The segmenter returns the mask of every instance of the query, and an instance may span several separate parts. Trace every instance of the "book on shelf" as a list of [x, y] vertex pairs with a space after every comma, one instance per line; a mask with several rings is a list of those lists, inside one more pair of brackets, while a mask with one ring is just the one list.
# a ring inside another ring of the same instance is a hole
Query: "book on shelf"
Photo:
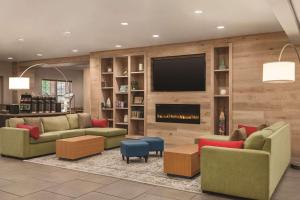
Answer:
[[144, 118], [144, 111], [138, 110], [134, 111], [131, 111], [131, 117], [134, 118], [142, 118], [140, 119]]

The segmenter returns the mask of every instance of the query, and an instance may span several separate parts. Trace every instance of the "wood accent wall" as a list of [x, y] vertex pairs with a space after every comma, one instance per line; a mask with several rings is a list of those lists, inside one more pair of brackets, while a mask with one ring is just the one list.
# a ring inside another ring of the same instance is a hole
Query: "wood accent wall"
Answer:
[[91, 112], [91, 106], [90, 101], [91, 93], [91, 89], [90, 74], [90, 70], [91, 69], [88, 68], [84, 69], [83, 74], [83, 92], [82, 92], [84, 96], [83, 97], [83, 108], [84, 112], [89, 113]]
[[[210, 68], [211, 53], [209, 44], [205, 44], [201, 45], [175, 45], [159, 47], [155, 47], [148, 50], [147, 55], [147, 100], [147, 109], [146, 134], [150, 136], [159, 136], [164, 138], [167, 143], [176, 144], [183, 144], [192, 143], [194, 139], [203, 134], [203, 132], [207, 133], [211, 128], [211, 104], [210, 100], [212, 92], [210, 76], [211, 76], [211, 66]], [[155, 92], [151, 91], [152, 84], [151, 75], [151, 58], [159, 57], [176, 56], [192, 54], [199, 54], [202, 53], [206, 53], [206, 92]], [[168, 123], [157, 123], [155, 120], [155, 105], [160, 103], [173, 104], [171, 103], [190, 104], [201, 104], [201, 115], [200, 119], [201, 121], [200, 125], [196, 124]]]
[[[268, 84], [262, 83], [262, 66], [264, 62], [276, 61], [283, 45], [288, 42], [287, 36], [283, 32], [273, 33], [261, 34], [195, 42], [148, 47], [123, 50], [100, 52], [91, 53], [91, 77], [92, 81], [91, 104], [91, 110], [94, 116], [97, 116], [99, 100], [98, 79], [97, 74], [99, 70], [95, 71], [95, 67], [99, 65], [93, 56], [97, 57], [106, 54], [127, 54], [135, 52], [143, 52], [146, 54], [148, 75], [147, 82], [147, 119], [146, 134], [164, 137], [168, 143], [179, 144], [192, 143], [194, 138], [211, 129], [212, 124], [210, 120], [211, 96], [210, 69], [211, 49], [213, 45], [217, 45], [221, 43], [232, 43], [233, 47], [232, 80], [233, 85], [232, 98], [233, 129], [240, 123], [257, 125], [266, 122], [273, 123], [279, 120], [283, 120], [291, 123], [293, 149], [292, 149], [294, 156], [300, 157], [300, 105], [299, 101], [300, 97], [300, 74], [297, 73], [297, 81], [292, 84]], [[150, 91], [151, 84], [150, 61], [152, 57], [156, 57], [182, 55], [198, 53], [206, 52], [207, 60], [206, 59], [207, 70], [206, 74], [207, 88], [207, 92], [173, 92], [169, 93], [153, 92]], [[201, 103], [201, 125], [155, 123], [155, 103]], [[287, 49], [284, 54], [283, 59], [296, 61], [297, 65], [297, 71], [299, 66], [295, 52], [291, 49]]]

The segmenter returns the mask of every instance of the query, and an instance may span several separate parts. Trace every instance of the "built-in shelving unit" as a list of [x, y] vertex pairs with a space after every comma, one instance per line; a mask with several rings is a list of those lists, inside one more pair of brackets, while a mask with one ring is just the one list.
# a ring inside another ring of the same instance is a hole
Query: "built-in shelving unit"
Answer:
[[[212, 71], [211, 75], [212, 89], [212, 121], [213, 123], [212, 130], [215, 134], [219, 134], [228, 135], [232, 130], [232, 44], [221, 44], [223, 45], [214, 46], [211, 53], [212, 57], [211, 62]], [[220, 131], [220, 115], [222, 111], [225, 116], [225, 127], [224, 132]]]
[[[99, 117], [108, 119], [110, 127], [118, 127], [127, 129], [129, 135], [136, 135], [140, 136], [145, 135], [145, 121], [144, 117], [145, 107], [145, 78], [145, 56], [142, 54], [134, 54], [132, 55], [122, 55], [103, 58], [100, 58], [101, 90], [101, 107]], [[110, 98], [111, 102], [110, 108], [107, 104], [107, 99]]]
[[[114, 118], [113, 107], [113, 103], [114, 99], [113, 94], [113, 70], [114, 72], [113, 65], [113, 59], [111, 58], [101, 58], [100, 61], [101, 68], [100, 72], [101, 76], [100, 81], [101, 79], [101, 105], [100, 112], [102, 117], [108, 119], [109, 125], [109, 127], [113, 127]], [[106, 105], [108, 97], [110, 99], [111, 105], [110, 107]]]
[[145, 101], [144, 102], [145, 96], [145, 82], [146, 84], [145, 75], [145, 56], [143, 55], [132, 55], [130, 61], [131, 59], [130, 66], [130, 79], [131, 83], [130, 92], [130, 123], [129, 130], [131, 134], [136, 135], [144, 135], [145, 133], [145, 118], [144, 120], [145, 111], [144, 107]]

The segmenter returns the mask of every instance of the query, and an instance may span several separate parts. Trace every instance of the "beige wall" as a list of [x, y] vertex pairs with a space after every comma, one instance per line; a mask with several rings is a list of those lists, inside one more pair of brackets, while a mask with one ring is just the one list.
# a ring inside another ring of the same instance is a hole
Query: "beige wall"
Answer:
[[[76, 107], [83, 107], [83, 70], [71, 70], [67, 69], [69, 70], [62, 70], [65, 74], [69, 80], [72, 80], [73, 90], [74, 95], [75, 93], [75, 99]], [[33, 95], [40, 95], [41, 93], [41, 80], [44, 79], [64, 80], [62, 76], [55, 69], [45, 68], [38, 68], [36, 69], [35, 70], [35, 86], [33, 91]]]
[[0, 62], [0, 76], [3, 76], [3, 83], [4, 81], [3, 90], [4, 95], [3, 100], [3, 104], [11, 104], [12, 102], [12, 91], [9, 90], [8, 87], [9, 89], [8, 81], [10, 76], [12, 76], [12, 67], [11, 63], [5, 62]]

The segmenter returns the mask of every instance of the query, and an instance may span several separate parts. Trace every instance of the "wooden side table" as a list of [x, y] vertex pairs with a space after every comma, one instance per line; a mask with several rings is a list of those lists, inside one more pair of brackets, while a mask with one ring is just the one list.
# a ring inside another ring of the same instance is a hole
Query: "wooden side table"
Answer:
[[56, 141], [56, 156], [59, 158], [74, 160], [77, 159], [96, 154], [100, 153], [104, 151], [104, 137], [100, 136], [95, 136], [87, 135], [85, 136], [81, 136], [72, 138], [62, 139]]
[[194, 144], [192, 145], [186, 145], [178, 146], [166, 149], [164, 152], [164, 173], [168, 174], [169, 175], [175, 175], [187, 177], [192, 177], [199, 173], [200, 171], [200, 158], [198, 152], [198, 146]]

